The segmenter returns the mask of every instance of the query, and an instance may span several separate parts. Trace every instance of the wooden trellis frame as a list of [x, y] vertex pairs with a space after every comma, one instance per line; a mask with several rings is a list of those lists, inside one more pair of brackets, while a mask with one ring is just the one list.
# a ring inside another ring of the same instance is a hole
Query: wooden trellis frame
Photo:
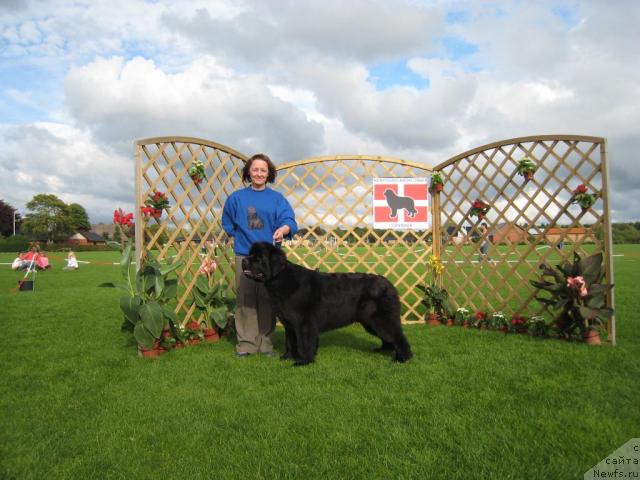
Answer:
[[[432, 196], [432, 231], [388, 231], [383, 234], [372, 229], [371, 180], [377, 177], [421, 177], [430, 175], [432, 168], [424, 164], [386, 157], [361, 155], [315, 157], [279, 166], [275, 188], [287, 197], [295, 210], [301, 233], [285, 246], [291, 261], [326, 271], [355, 271], [380, 273], [388, 277], [400, 291], [403, 305], [403, 322], [421, 321], [425, 312], [415, 285], [425, 283], [425, 264], [429, 253], [440, 255], [446, 266], [442, 281], [457, 305], [478, 309], [530, 315], [543, 311], [528, 280], [538, 277], [537, 264], [553, 259], [551, 248], [536, 257], [537, 247], [546, 246], [543, 227], [538, 236], [528, 237], [523, 245], [506, 245], [507, 258], [495, 258], [490, 267], [474, 262], [474, 248], [466, 245], [451, 244], [451, 226], [457, 232], [470, 225], [468, 211], [472, 200], [480, 198], [493, 206], [487, 217], [490, 230], [506, 220], [546, 226], [590, 224], [591, 237], [598, 233], [595, 243], [587, 245], [589, 238], [568, 243], [569, 247], [559, 252], [562, 258], [569, 258], [573, 251], [584, 253], [596, 250], [605, 252], [606, 281], [612, 282], [611, 241], [607, 188], [606, 142], [603, 138], [556, 135], [518, 138], [486, 145], [456, 156], [433, 168], [442, 173], [445, 180], [444, 192]], [[136, 211], [155, 189], [168, 193], [171, 206], [161, 219], [136, 223], [136, 249], [138, 257], [153, 249], [161, 260], [183, 259], [185, 266], [176, 273], [181, 286], [175, 311], [186, 321], [194, 314], [191, 293], [202, 257], [216, 258], [219, 264], [218, 275], [234, 288], [233, 253], [220, 221], [223, 204], [229, 194], [241, 186], [240, 170], [248, 157], [223, 145], [191, 137], [163, 137], [136, 141]], [[600, 199], [588, 213], [582, 214], [578, 206], [567, 206], [570, 193], [579, 182], [600, 194]], [[534, 180], [525, 185], [515, 172], [518, 160], [526, 155], [540, 165]], [[207, 180], [199, 186], [194, 185], [186, 172], [196, 158], [204, 163]], [[615, 322], [609, 324], [609, 339], [615, 342]], [[490, 285], [496, 274], [501, 285]], [[613, 293], [606, 299], [613, 306]], [[569, 235], [560, 233], [562, 239], [569, 240]]]
[[[433, 171], [440, 171], [445, 181], [444, 191], [439, 194], [439, 209], [442, 228], [442, 260], [447, 264], [442, 280], [456, 304], [477, 310], [519, 313], [527, 316], [544, 313], [546, 308], [535, 299], [536, 291], [528, 281], [539, 278], [539, 265], [544, 262], [554, 265], [571, 261], [574, 251], [582, 255], [600, 251], [604, 253], [605, 282], [613, 284], [606, 147], [605, 138], [573, 135], [549, 135], [516, 138], [486, 145], [467, 151], [436, 166]], [[526, 232], [521, 241], [490, 247], [491, 262], [476, 262], [478, 246], [504, 223], [518, 226]], [[481, 220], [469, 215], [471, 204], [476, 198], [492, 206], [485, 219], [489, 232], [478, 237], [475, 248], [470, 248], [465, 239], [472, 238]], [[572, 192], [580, 184], [584, 184], [591, 193], [597, 193], [600, 197], [586, 213], [579, 206], [570, 204]], [[539, 166], [533, 179], [527, 183], [517, 172], [517, 162], [526, 155]], [[608, 324], [609, 340], [615, 344], [615, 316]], [[550, 246], [550, 230], [563, 226], [554, 236]], [[607, 305], [613, 306], [613, 290], [607, 297]], [[562, 250], [555, 247], [560, 241], [566, 245]], [[572, 227], [583, 234], [569, 234]]]

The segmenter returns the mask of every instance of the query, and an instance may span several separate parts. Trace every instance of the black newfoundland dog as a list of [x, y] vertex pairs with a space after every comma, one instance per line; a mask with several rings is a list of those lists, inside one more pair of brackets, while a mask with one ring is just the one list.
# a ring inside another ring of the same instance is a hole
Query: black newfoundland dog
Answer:
[[379, 275], [358, 273], [320, 273], [289, 262], [282, 250], [268, 243], [260, 242], [252, 245], [249, 256], [243, 259], [242, 266], [245, 276], [265, 284], [275, 313], [285, 327], [286, 351], [280, 358], [294, 360], [296, 365], [305, 365], [313, 362], [318, 349], [320, 333], [356, 322], [361, 323], [367, 332], [381, 339], [382, 343], [380, 350], [395, 350], [394, 360], [400, 362], [408, 361], [412, 356], [409, 344], [402, 330], [400, 319], [400, 301], [395, 287], [385, 278]]

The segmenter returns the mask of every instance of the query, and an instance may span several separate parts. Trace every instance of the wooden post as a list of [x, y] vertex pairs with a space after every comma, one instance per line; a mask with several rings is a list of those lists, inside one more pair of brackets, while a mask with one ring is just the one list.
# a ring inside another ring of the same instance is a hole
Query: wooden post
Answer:
[[[614, 278], [612, 252], [612, 239], [611, 224], [609, 204], [609, 173], [607, 155], [607, 142], [605, 138], [600, 145], [602, 185], [603, 215], [603, 232], [605, 272], [607, 283], [614, 284]], [[611, 318], [607, 325], [609, 339], [612, 345], [616, 345], [616, 337], [615, 314]], [[614, 291], [613, 287], [606, 296], [606, 306], [614, 308]]]

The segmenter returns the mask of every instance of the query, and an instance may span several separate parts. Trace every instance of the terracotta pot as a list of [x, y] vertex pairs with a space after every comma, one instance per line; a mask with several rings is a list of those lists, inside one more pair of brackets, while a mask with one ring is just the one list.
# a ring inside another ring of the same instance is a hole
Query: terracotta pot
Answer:
[[426, 323], [429, 325], [440, 325], [440, 321], [437, 313], [430, 313], [429, 315]]
[[534, 176], [534, 172], [525, 172], [524, 175], [525, 181], [529, 181], [532, 180], [533, 176]]
[[464, 329], [465, 328], [469, 328], [470, 326], [470, 325], [469, 321], [465, 320], [462, 325]]
[[200, 339], [198, 338], [195, 338], [187, 340], [187, 344], [192, 345], [198, 345], [200, 343]]
[[207, 328], [209, 329], [204, 329], [203, 334], [204, 332], [205, 341], [209, 343], [214, 343], [220, 340], [220, 338], [216, 330], [212, 328]]
[[162, 210], [156, 209], [151, 213], [152, 218], [159, 219], [162, 215]]
[[450, 318], [447, 318], [445, 323], [447, 327], [448, 326], [453, 326], [454, 324], [454, 320]]
[[592, 345], [599, 345], [601, 344], [601, 340], [599, 332], [596, 330], [590, 330], [583, 332], [582, 335], [584, 343]]
[[153, 349], [149, 350], [142, 346], [138, 346], [138, 356], [141, 357], [154, 357], [160, 355], [160, 353], [158, 349], [154, 347]]
[[443, 190], [444, 185], [442, 184], [434, 184], [433, 189], [436, 192], [442, 192]]

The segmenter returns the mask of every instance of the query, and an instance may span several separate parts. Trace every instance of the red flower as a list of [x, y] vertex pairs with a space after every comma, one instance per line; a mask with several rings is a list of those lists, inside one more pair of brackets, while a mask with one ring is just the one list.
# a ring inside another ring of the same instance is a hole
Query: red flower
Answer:
[[575, 194], [587, 193], [587, 188], [584, 184], [580, 184], [574, 191]]
[[511, 320], [511, 324], [515, 326], [523, 325], [525, 322], [525, 318], [519, 315], [514, 315]]
[[134, 217], [133, 213], [129, 213], [125, 214], [121, 208], [116, 209], [118, 210], [114, 210], [114, 214], [113, 221], [116, 224], [123, 226], [129, 227], [133, 227], [135, 225], [131, 222]]
[[147, 218], [152, 215], [155, 211], [155, 209], [151, 207], [145, 205], [140, 207], [141, 211], [141, 213], [147, 217]]
[[477, 311], [475, 315], [477, 320], [485, 320], [487, 315], [486, 313], [481, 311]]

